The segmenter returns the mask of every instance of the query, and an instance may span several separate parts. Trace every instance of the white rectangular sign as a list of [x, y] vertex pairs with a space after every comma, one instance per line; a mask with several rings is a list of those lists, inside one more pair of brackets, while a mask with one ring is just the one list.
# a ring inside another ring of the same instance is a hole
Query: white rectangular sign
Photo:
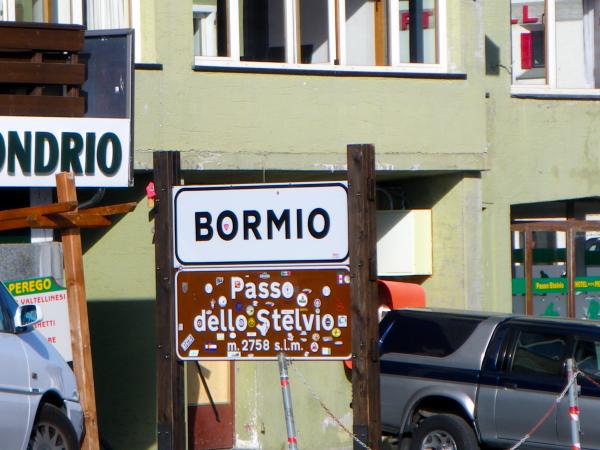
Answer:
[[126, 187], [130, 185], [130, 176], [131, 164], [130, 119], [31, 117], [0, 116], [0, 187], [52, 187], [56, 185], [55, 174], [61, 172], [74, 172], [76, 187]]
[[347, 186], [345, 182], [328, 182], [324, 183], [269, 184], [213, 186], [186, 186], [173, 188], [175, 266], [194, 265], [343, 262], [348, 258], [348, 235]]

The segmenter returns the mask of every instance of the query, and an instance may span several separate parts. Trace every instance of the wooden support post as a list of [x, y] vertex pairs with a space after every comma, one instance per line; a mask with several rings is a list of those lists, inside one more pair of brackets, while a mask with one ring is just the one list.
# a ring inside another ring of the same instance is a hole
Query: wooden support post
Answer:
[[183, 363], [178, 361], [174, 352], [175, 339], [174, 290], [173, 231], [171, 226], [173, 206], [172, 197], [172, 186], [179, 184], [180, 172], [180, 152], [160, 151], [153, 154], [155, 192], [157, 196], [155, 203], [156, 212], [155, 219], [156, 306], [157, 348], [157, 434], [158, 450], [185, 450], [186, 436], [184, 394], [184, 370]]
[[[352, 310], [352, 352], [353, 358], [352, 385], [353, 433], [373, 450], [379, 450], [381, 431], [380, 404], [379, 355], [377, 344], [378, 336], [378, 303], [376, 258], [375, 187], [375, 173], [374, 168], [375, 154], [373, 144], [348, 145], [347, 156], [349, 189], [348, 202], [351, 283], [350, 291]], [[355, 441], [353, 449], [358, 450], [363, 447]]]
[[[80, 231], [78, 227], [61, 229], [65, 276], [69, 306], [69, 319], [71, 326], [71, 335], [73, 359], [73, 365], [85, 418], [85, 437], [81, 448], [85, 450], [99, 450], [99, 440], [91, 350], [87, 305], [84, 276], [82, 251]], [[77, 202], [74, 176], [69, 173], [61, 173], [56, 176], [58, 201], [62, 203]]]

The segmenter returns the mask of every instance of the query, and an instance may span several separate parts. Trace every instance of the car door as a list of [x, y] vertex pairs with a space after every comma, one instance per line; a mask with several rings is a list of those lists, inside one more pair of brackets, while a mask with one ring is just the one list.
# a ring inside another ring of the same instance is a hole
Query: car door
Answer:
[[0, 289], [0, 450], [20, 450], [25, 448], [28, 437], [28, 425], [30, 421], [30, 393], [28, 365], [24, 348], [20, 339], [13, 331], [11, 310], [7, 305]]
[[[575, 336], [572, 355], [576, 365], [582, 373], [577, 380], [580, 389], [578, 397], [578, 403], [580, 410], [580, 441], [582, 449], [600, 449], [600, 428], [597, 423], [600, 415], [600, 336], [582, 333]], [[562, 445], [571, 446], [571, 428], [568, 397], [565, 397], [558, 406], [557, 423], [559, 441]]]
[[[497, 437], [504, 441], [517, 442], [527, 434], [531, 434], [528, 443], [533, 444], [557, 445], [556, 412], [552, 410], [553, 404], [563, 388], [565, 379], [564, 368], [567, 346], [567, 335], [560, 331], [528, 324], [512, 328], [512, 339], [505, 363], [497, 377], [496, 396], [494, 407], [494, 414]], [[532, 432], [534, 428], [545, 416], [546, 418], [536, 431]]]

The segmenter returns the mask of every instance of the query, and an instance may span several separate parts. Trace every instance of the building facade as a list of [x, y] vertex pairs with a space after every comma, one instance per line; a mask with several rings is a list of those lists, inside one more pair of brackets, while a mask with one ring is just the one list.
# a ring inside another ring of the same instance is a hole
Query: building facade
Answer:
[[[161, 150], [180, 150], [184, 184], [219, 184], [335, 180], [345, 179], [347, 144], [374, 143], [380, 210], [430, 210], [430, 234], [414, 233], [406, 237], [416, 253], [430, 252], [431, 262], [425, 269], [407, 268], [393, 273], [395, 279], [420, 283], [426, 290], [428, 306], [537, 312], [535, 305], [552, 303], [576, 314], [576, 292], [559, 291], [556, 301], [533, 289], [515, 289], [518, 278], [534, 283], [543, 267], [558, 279], [571, 260], [586, 265], [572, 276], [594, 277], [586, 262], [586, 242], [593, 238], [593, 224], [575, 224], [573, 229], [523, 228], [526, 222], [592, 221], [596, 209], [599, 121], [594, 22], [596, 3], [585, 0], [525, 2], [434, 0], [197, 0], [170, 2], [151, 0], [72, 1], [58, 0], [50, 2], [3, 0], [0, 16], [5, 20], [83, 23], [90, 29], [133, 28], [135, 33], [135, 90], [133, 105], [133, 187], [108, 189], [102, 202], [138, 201], [138, 208], [105, 230], [84, 232], [84, 258], [101, 435], [115, 448], [148, 449], [156, 447], [155, 386], [155, 314], [153, 224], [144, 188], [152, 179], [152, 153]], [[200, 370], [217, 402], [227, 406], [233, 420], [219, 429], [225, 448], [280, 448], [286, 438], [275, 362], [240, 362], [187, 367], [190, 430], [209, 405]], [[351, 387], [347, 370], [338, 362], [296, 362], [290, 375], [299, 441], [304, 448], [350, 448], [351, 440], [321, 408], [311, 388], [343, 423], [352, 426]], [[526, 236], [556, 252], [545, 260], [525, 250]], [[201, 435], [205, 422], [199, 420], [197, 430], [189, 432], [194, 448], [211, 448]], [[2, 188], [3, 208], [18, 194], [28, 203], [27, 189]], [[397, 261], [406, 261], [406, 248], [397, 248]], [[580, 299], [582, 313], [590, 301]], [[575, 249], [567, 262], [567, 247]]]

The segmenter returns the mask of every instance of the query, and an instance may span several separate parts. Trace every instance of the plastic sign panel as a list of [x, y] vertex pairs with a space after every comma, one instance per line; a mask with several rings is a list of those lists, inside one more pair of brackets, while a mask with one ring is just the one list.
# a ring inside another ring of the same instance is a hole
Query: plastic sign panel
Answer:
[[72, 361], [71, 333], [68, 310], [67, 292], [65, 288], [57, 284], [54, 278], [50, 277], [5, 282], [6, 287], [20, 305], [36, 304], [41, 306], [43, 317], [42, 321], [34, 325], [35, 329], [41, 333], [48, 341], [54, 345], [65, 361]]
[[130, 119], [85, 118], [27, 117], [5, 116], [0, 118], [0, 187], [56, 187], [55, 173], [64, 172], [72, 172], [75, 176], [76, 187], [126, 187], [130, 185], [131, 148], [130, 135]]
[[348, 359], [351, 354], [350, 307], [350, 275], [347, 267], [329, 267], [292, 269], [272, 268], [265, 270], [225, 270], [215, 271], [187, 270], [179, 271], [176, 276], [176, 348], [178, 357], [183, 360], [199, 360], [222, 359], [234, 360], [255, 359], [277, 359], [277, 355], [282, 352], [290, 359]]
[[174, 188], [174, 219], [175, 265], [277, 264], [282, 263], [341, 263], [348, 259], [348, 236], [347, 185], [341, 182], [325, 183], [287, 184], [271, 185], [265, 184], [218, 186], [194, 186]]

